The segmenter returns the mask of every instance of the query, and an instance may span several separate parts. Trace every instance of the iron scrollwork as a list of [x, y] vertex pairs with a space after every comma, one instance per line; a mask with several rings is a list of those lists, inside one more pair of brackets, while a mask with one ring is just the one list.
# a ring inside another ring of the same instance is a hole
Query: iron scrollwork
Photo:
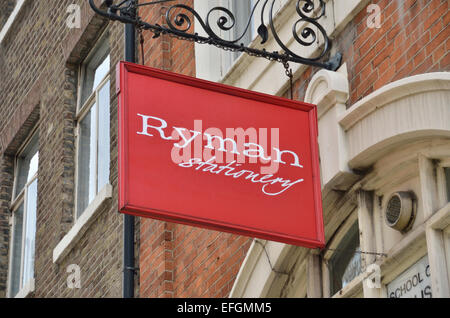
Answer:
[[[175, 4], [168, 7], [165, 13], [166, 26], [146, 22], [139, 17], [138, 8], [147, 5], [175, 1], [173, 0], [159, 0], [146, 3], [139, 3], [135, 0], [125, 0], [115, 5], [112, 0], [105, 0], [106, 11], [96, 7], [93, 0], [88, 1], [95, 12], [112, 20], [133, 24], [139, 29], [152, 31], [155, 37], [166, 34], [186, 40], [213, 45], [226, 50], [244, 52], [250, 55], [261, 57], [280, 62], [284, 64], [291, 62], [319, 67], [334, 71], [341, 65], [342, 55], [338, 53], [327, 61], [322, 62], [331, 50], [331, 42], [324, 28], [318, 21], [326, 14], [326, 5], [325, 0], [297, 0], [295, 9], [298, 15], [298, 19], [292, 27], [292, 36], [296, 43], [304, 47], [310, 47], [321, 38], [323, 43], [317, 56], [307, 58], [293, 52], [280, 38], [275, 26], [274, 17], [274, 10], [275, 0], [259, 0], [255, 1], [243, 30], [232, 39], [226, 39], [214, 30], [230, 31], [236, 28], [237, 20], [234, 14], [227, 8], [219, 6], [210, 9], [204, 20], [196, 10], [184, 4]], [[260, 23], [257, 32], [263, 44], [267, 42], [271, 34], [283, 52], [262, 50], [245, 46], [241, 41], [251, 27], [258, 6], [261, 7]], [[201, 36], [193, 30], [194, 19], [196, 19], [207, 36]], [[267, 9], [269, 20], [267, 26], [264, 18]], [[217, 20], [212, 23], [213, 16], [218, 16]]]

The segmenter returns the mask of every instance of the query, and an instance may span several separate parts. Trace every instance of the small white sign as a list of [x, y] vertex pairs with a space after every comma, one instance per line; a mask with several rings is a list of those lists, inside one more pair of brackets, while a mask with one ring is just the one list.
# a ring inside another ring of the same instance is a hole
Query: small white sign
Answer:
[[387, 285], [388, 298], [432, 298], [431, 282], [429, 261], [427, 256], [425, 256], [395, 279]]

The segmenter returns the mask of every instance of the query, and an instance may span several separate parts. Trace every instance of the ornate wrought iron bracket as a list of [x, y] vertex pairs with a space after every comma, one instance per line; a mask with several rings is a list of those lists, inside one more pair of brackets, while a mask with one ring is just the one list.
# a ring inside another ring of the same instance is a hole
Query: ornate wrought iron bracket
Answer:
[[[323, 39], [319, 54], [315, 57], [307, 58], [293, 52], [280, 38], [277, 32], [273, 21], [275, 0], [257, 0], [251, 9], [251, 13], [243, 32], [234, 39], [226, 40], [214, 31], [210, 22], [213, 13], [218, 13], [219, 17], [215, 27], [223, 31], [229, 31], [236, 27], [236, 18], [230, 10], [224, 7], [215, 7], [210, 10], [204, 20], [193, 8], [183, 4], [176, 4], [168, 7], [165, 14], [166, 26], [145, 22], [139, 17], [138, 8], [143, 6], [175, 1], [173, 0], [157, 0], [146, 3], [137, 3], [137, 0], [123, 0], [116, 4], [111, 0], [105, 0], [107, 10], [103, 11], [95, 5], [94, 0], [89, 0], [90, 5], [96, 13], [111, 20], [135, 25], [137, 29], [150, 31], [154, 33], [154, 39], [162, 34], [167, 34], [182, 39], [215, 46], [227, 50], [246, 53], [252, 56], [261, 57], [274, 61], [282, 62], [285, 66], [288, 62], [298, 63], [323, 68], [334, 71], [340, 66], [342, 59], [342, 53], [337, 53], [327, 61], [322, 61], [327, 57], [331, 47], [331, 41], [322, 25], [317, 21], [325, 15], [326, 8], [324, 0], [297, 0], [295, 9], [300, 18], [292, 26], [292, 34], [295, 41], [302, 46], [307, 47], [313, 45], [317, 40], [320, 34]], [[265, 44], [271, 33], [282, 52], [262, 50], [245, 46], [241, 41], [250, 28], [252, 19], [258, 6], [261, 6], [261, 18], [260, 25], [257, 30], [258, 34], [262, 40], [261, 44]], [[193, 31], [193, 23], [192, 19], [196, 19], [207, 36], [201, 36]], [[264, 21], [265, 11], [269, 9], [269, 19], [267, 26]], [[300, 26], [301, 22], [306, 24]]]

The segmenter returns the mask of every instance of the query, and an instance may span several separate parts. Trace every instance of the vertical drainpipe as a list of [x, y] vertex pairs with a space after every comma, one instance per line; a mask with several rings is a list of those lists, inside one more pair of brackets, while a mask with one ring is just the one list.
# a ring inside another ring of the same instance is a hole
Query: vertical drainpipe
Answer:
[[[123, 298], [134, 298], [134, 284], [135, 262], [134, 244], [135, 228], [135, 217], [124, 213], [124, 224], [123, 228], [124, 234], [123, 259]], [[125, 24], [125, 61], [135, 63], [135, 26], [132, 24]], [[130, 0], [128, 1], [136, 3], [138, 0]], [[133, 13], [135, 16], [136, 12]]]

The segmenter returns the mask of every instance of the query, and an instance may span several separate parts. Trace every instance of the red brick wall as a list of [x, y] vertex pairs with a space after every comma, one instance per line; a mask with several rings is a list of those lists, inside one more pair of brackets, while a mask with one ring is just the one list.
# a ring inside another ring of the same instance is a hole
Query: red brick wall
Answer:
[[[367, 20], [370, 14], [365, 6], [359, 13], [347, 26], [334, 41], [334, 51], [342, 52], [349, 74], [351, 95], [349, 105], [353, 104], [357, 101], [383, 86], [394, 81], [410, 76], [425, 73], [450, 70], [450, 30], [449, 26], [450, 18], [447, 0], [373, 0], [369, 4], [378, 4], [381, 9], [381, 28], [367, 28]], [[309, 68], [295, 83], [294, 98], [302, 100], [311, 77], [318, 70]]]
[[[192, 227], [142, 218], [141, 222], [140, 247], [140, 297], [226, 297], [231, 289], [242, 262], [250, 245], [250, 239], [229, 234], [210, 231]], [[156, 39], [152, 39], [153, 33], [144, 30], [144, 57], [145, 65], [195, 77], [195, 52], [193, 43], [176, 39], [167, 35], [162, 35]], [[141, 9], [140, 14], [144, 21], [156, 21], [160, 24], [166, 24], [163, 15], [165, 9], [162, 4]], [[182, 1], [188, 5], [192, 6], [192, 1]], [[139, 43], [139, 55], [142, 50]], [[143, 58], [139, 57], [140, 63]]]

